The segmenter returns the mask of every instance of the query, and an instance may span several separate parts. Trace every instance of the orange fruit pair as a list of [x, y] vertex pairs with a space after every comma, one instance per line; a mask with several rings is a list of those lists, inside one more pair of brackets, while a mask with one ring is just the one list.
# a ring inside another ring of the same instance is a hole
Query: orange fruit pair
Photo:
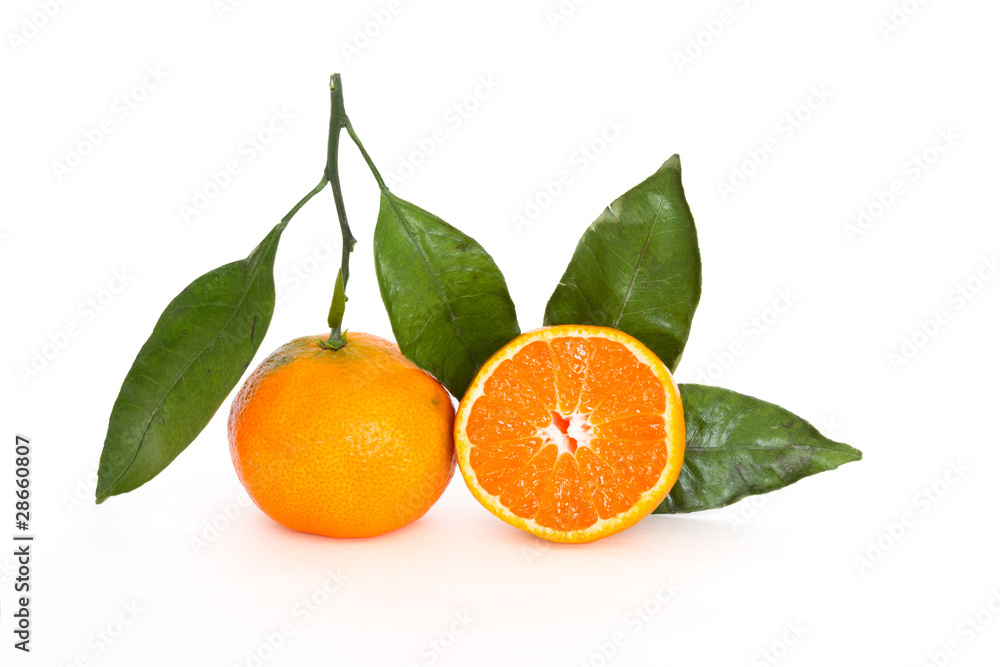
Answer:
[[271, 518], [294, 530], [334, 537], [369, 537], [399, 528], [422, 516], [440, 496], [454, 473], [453, 423], [454, 409], [448, 392], [430, 375], [405, 358], [394, 343], [366, 333], [348, 332], [346, 346], [336, 351], [321, 346], [327, 335], [301, 337], [278, 348], [251, 374], [233, 401], [228, 426], [231, 454], [238, 476], [253, 501]]
[[448, 393], [435, 379], [403, 357], [395, 345], [373, 335], [350, 332], [342, 350], [324, 349], [321, 336], [299, 338], [279, 348], [254, 371], [234, 400], [229, 421], [230, 450], [239, 478], [256, 504], [270, 517], [295, 530], [335, 537], [367, 537], [393, 530], [421, 517], [440, 496], [454, 471], [455, 454], [468, 487], [484, 506], [507, 523], [554, 542], [588, 542], [629, 528], [651, 512], [663, 499], [678, 477], [684, 452], [684, 422], [678, 391], [666, 366], [640, 342], [617, 330], [590, 326], [554, 326], [523, 334], [495, 354], [479, 371], [455, 413]]

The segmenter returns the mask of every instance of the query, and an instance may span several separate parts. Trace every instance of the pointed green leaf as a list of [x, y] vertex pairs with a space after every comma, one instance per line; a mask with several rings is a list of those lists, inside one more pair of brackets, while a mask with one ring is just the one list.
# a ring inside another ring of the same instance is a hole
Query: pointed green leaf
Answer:
[[667, 497], [656, 509], [655, 513], [685, 513], [722, 507], [748, 496], [767, 493], [789, 485], [807, 476], [834, 469], [843, 464], [862, 459], [862, 453], [850, 446], [830, 440], [805, 420], [776, 405], [722, 388], [682, 383], [680, 389], [685, 419], [686, 447], [683, 465], [677, 482]]
[[614, 201], [584, 233], [565, 272], [547, 305], [544, 320], [545, 325], [574, 324], [600, 325], [622, 330], [643, 342], [673, 371], [680, 360], [701, 293], [701, 264], [694, 221], [684, 195], [679, 157], [674, 155], [653, 175]]
[[127, 374], [111, 414], [108, 431], [100, 461], [96, 497], [98, 503], [141, 486], [162, 471], [202, 431], [248, 367], [269, 326], [275, 302], [273, 266], [280, 236], [287, 223], [279, 223], [247, 258], [223, 266], [199, 277], [181, 292], [165, 309]]
[[476, 241], [434, 215], [383, 190], [374, 241], [375, 264], [381, 295], [389, 316], [395, 338], [403, 354], [436, 377], [457, 397], [461, 397], [481, 365], [496, 351], [520, 333], [513, 304], [503, 276], [490, 255]]
[[347, 298], [345, 292], [345, 287], [343, 279], [343, 270], [338, 270], [335, 283], [334, 291], [328, 316], [328, 326], [333, 330], [339, 331], [342, 324], [345, 311]]

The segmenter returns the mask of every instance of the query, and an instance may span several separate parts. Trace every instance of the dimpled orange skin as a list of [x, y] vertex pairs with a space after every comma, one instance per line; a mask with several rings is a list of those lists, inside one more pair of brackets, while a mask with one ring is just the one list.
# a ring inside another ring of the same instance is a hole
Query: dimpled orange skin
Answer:
[[440, 497], [456, 469], [453, 436], [454, 409], [449, 394], [434, 378], [405, 358], [395, 344], [368, 333], [348, 332], [346, 345], [336, 352], [319, 346], [325, 335], [301, 337], [275, 350], [249, 377], [233, 401], [228, 426], [230, 450], [238, 476], [253, 501], [272, 519], [294, 530], [333, 537], [371, 537], [399, 528], [421, 517]]

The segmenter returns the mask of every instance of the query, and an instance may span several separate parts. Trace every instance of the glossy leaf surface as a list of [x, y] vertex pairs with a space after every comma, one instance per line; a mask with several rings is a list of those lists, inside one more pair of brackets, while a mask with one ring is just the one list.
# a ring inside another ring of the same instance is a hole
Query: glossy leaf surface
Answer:
[[159, 474], [203, 430], [251, 362], [269, 326], [275, 303], [273, 268], [276, 250], [286, 222], [279, 223], [247, 258], [218, 268], [194, 280], [166, 307], [128, 372], [113, 408], [98, 470], [97, 502], [135, 489]]
[[776, 405], [723, 388], [690, 384], [679, 384], [685, 417], [686, 447], [683, 465], [677, 482], [655, 513], [684, 513], [723, 507], [748, 496], [767, 493], [789, 485], [805, 477], [829, 470], [862, 458], [861, 452], [851, 446], [830, 440], [805, 420]]
[[455, 396], [461, 398], [478, 369], [496, 351], [520, 333], [513, 304], [504, 277], [490, 255], [473, 239], [436, 216], [383, 190], [374, 243], [376, 271], [382, 299], [387, 310], [395, 338], [403, 354], [436, 377]]
[[544, 321], [545, 325], [582, 324], [606, 326], [624, 331], [645, 343], [673, 372], [681, 358], [701, 292], [701, 263], [694, 221], [684, 195], [679, 157], [675, 154], [654, 174], [610, 204], [583, 235], [561, 280], [547, 304]]

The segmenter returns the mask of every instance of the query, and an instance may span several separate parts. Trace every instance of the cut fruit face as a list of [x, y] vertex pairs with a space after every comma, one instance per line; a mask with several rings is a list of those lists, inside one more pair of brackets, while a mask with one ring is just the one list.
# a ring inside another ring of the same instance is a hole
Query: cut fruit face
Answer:
[[626, 529], [647, 515], [663, 500], [678, 477], [683, 458], [685, 437], [683, 414], [678, 390], [666, 366], [640, 342], [621, 331], [597, 326], [561, 325], [524, 333], [500, 350], [481, 368], [460, 403], [456, 417], [455, 438], [459, 467], [471, 491], [484, 506], [505, 522], [549, 540], [563, 542], [588, 542]]

